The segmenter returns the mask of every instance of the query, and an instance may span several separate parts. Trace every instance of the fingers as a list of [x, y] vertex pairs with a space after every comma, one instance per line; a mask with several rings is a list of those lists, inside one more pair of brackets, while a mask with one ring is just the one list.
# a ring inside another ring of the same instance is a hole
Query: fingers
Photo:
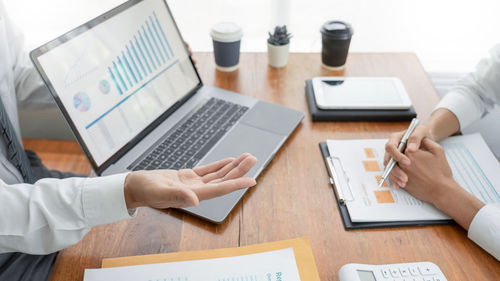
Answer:
[[390, 157], [394, 158], [394, 160], [405, 165], [410, 165], [410, 159], [398, 150], [398, 146], [404, 133], [405, 132], [401, 132], [393, 134], [392, 134], [385, 146], [386, 153], [384, 157], [384, 164], [386, 165], [389, 160]]
[[413, 152], [417, 151], [420, 147], [422, 140], [423, 139], [427, 136], [428, 132], [428, 131], [427, 127], [423, 126], [417, 126], [414, 131], [409, 138], [407, 142], [407, 151], [412, 152]]
[[389, 178], [394, 188], [396, 189], [399, 187], [403, 187], [403, 189], [406, 185], [408, 180], [408, 176], [407, 175], [400, 167], [396, 166], [395, 165], [390, 175], [389, 174]]
[[433, 154], [435, 154], [439, 152], [442, 152], [443, 150], [442, 146], [435, 142], [429, 138], [424, 138], [422, 142], [422, 148], [432, 153]]
[[256, 164], [257, 160], [254, 156], [250, 155], [248, 155], [235, 167], [232, 169], [225, 175], [221, 178], [220, 178], [213, 180], [213, 182], [217, 182], [229, 180], [237, 178], [242, 177]]
[[[219, 179], [223, 179], [228, 173], [235, 169], [242, 169], [248, 166], [248, 161], [244, 161], [248, 158], [252, 158], [254, 159], [256, 158], [247, 153], [243, 153], [239, 157], [235, 159], [233, 157], [233, 161], [229, 162], [224, 166], [220, 167], [216, 170], [214, 170], [210, 173], [206, 174], [202, 177], [202, 181], [205, 183]], [[240, 167], [240, 164], [242, 164], [245, 163], [245, 167]], [[239, 176], [243, 176], [249, 169], [244, 173], [239, 175]]]
[[206, 200], [221, 196], [232, 192], [241, 189], [253, 186], [257, 183], [253, 178], [247, 177], [241, 177], [235, 179], [214, 183], [203, 184], [203, 185], [199, 187], [194, 189], [194, 191], [198, 197], [200, 201], [202, 200]]
[[188, 50], [189, 53], [192, 57], [193, 54], [189, 44], [186, 42], [184, 42], [185, 45]]
[[232, 158], [227, 158], [202, 166], [196, 167], [192, 170], [199, 176], [202, 177], [210, 173], [216, 172], [228, 164], [234, 161], [236, 159]]
[[189, 54], [191, 57], [194, 64], [196, 65], [197, 63], [196, 59], [193, 58], [193, 53], [191, 47], [190, 49], [190, 45], [186, 42], [183, 43], [185, 44], [187, 49], [188, 49]]

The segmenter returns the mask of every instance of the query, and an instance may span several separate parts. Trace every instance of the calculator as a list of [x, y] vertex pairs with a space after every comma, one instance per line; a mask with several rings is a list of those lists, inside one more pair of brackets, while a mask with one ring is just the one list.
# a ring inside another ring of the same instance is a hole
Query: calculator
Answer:
[[417, 262], [415, 263], [406, 263], [379, 265], [357, 264], [347, 264], [341, 267], [339, 271], [339, 280], [342, 281], [448, 281], [438, 266], [431, 262]]

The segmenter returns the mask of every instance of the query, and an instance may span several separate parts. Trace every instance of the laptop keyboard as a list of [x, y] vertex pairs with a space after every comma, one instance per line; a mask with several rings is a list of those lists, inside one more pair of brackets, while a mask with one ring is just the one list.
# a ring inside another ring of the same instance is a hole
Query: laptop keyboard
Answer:
[[208, 152], [233, 126], [243, 115], [249, 108], [216, 98], [210, 98], [204, 105], [197, 110], [188, 118], [180, 121], [159, 141], [154, 145], [127, 169], [134, 170], [173, 169], [175, 170], [194, 167]]

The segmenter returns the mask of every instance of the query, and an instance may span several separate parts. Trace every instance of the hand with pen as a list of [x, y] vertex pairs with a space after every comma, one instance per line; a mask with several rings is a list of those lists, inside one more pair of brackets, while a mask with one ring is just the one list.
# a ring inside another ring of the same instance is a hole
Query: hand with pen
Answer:
[[406, 131], [398, 132], [391, 135], [386, 145], [386, 151], [383, 164], [387, 165], [392, 157], [397, 162], [388, 176], [390, 181], [395, 189], [401, 187], [416, 198], [430, 203], [450, 216], [467, 230], [475, 215], [484, 204], [466, 191], [454, 180], [451, 169], [447, 161], [444, 150], [437, 142], [459, 131], [459, 123], [455, 115], [446, 109], [437, 109], [426, 124], [416, 126], [406, 141], [406, 148], [400, 152], [398, 147]]

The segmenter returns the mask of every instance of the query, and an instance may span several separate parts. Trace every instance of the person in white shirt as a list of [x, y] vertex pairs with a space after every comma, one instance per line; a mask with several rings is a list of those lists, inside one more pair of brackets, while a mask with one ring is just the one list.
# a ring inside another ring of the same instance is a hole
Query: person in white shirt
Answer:
[[[408, 141], [405, 153], [400, 153], [397, 149], [398, 144], [404, 132], [393, 133], [386, 145], [385, 164], [391, 156], [399, 163], [393, 170], [389, 178], [396, 189], [400, 186], [414, 196], [430, 203], [447, 214], [468, 231], [468, 237], [498, 260], [500, 260], [500, 204], [485, 204], [458, 185], [452, 177], [452, 173], [442, 148], [437, 142], [459, 131], [489, 113], [496, 104], [500, 105], [500, 43], [490, 51], [490, 58], [482, 60], [477, 66], [476, 72], [470, 74], [459, 82], [439, 103], [426, 124], [418, 126]], [[500, 126], [491, 129], [500, 130]]]
[[[56, 256], [54, 252], [77, 243], [95, 226], [130, 218], [135, 215], [135, 208], [145, 206], [161, 209], [173, 207], [184, 207], [197, 205], [200, 201], [223, 195], [239, 189], [256, 185], [255, 179], [244, 176], [257, 161], [251, 154], [244, 154], [235, 159], [230, 158], [192, 169], [140, 171], [96, 178], [73, 177], [60, 179], [71, 175], [45, 169], [35, 153], [23, 150], [20, 133], [17, 106], [42, 106], [53, 101], [23, 48], [22, 34], [17, 30], [7, 16], [2, 1], [0, 0], [0, 100], [3, 104], [0, 111], [2, 131], [0, 129], [0, 280], [47, 280]], [[22, 154], [34, 177], [26, 177], [22, 167], [11, 161]], [[33, 183], [27, 183], [26, 178], [33, 178]], [[6, 134], [7, 126], [10, 130], [11, 135]], [[14, 147], [18, 147], [17, 151], [12, 151]]]

